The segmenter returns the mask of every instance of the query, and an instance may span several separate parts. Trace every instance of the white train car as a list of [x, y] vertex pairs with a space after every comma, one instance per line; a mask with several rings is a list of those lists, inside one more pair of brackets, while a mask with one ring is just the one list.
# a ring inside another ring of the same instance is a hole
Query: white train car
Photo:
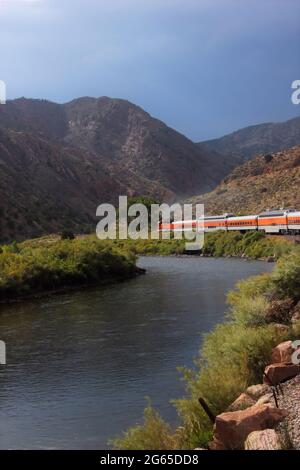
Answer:
[[189, 231], [204, 228], [205, 233], [222, 230], [227, 231], [238, 231], [242, 233], [249, 231], [262, 231], [268, 234], [288, 234], [293, 235], [300, 234], [300, 212], [293, 209], [282, 209], [278, 210], [268, 210], [257, 215], [234, 216], [233, 214], [227, 213], [217, 216], [205, 216], [204, 219], [181, 221], [174, 221], [171, 223], [160, 223], [159, 228], [160, 231]]
[[292, 234], [300, 234], [300, 212], [294, 211], [293, 211], [289, 213], [287, 217], [288, 227], [288, 232]]
[[204, 219], [204, 231], [207, 232], [212, 232], [220, 230], [227, 230], [227, 214], [223, 214], [225, 215], [217, 216], [205, 216]]
[[258, 226], [258, 221], [257, 223], [258, 216], [256, 215], [248, 215], [250, 216], [229, 217], [227, 220], [227, 230], [230, 231], [239, 231], [243, 233], [243, 232], [251, 230], [257, 230]]
[[273, 211], [269, 211], [263, 212], [258, 215], [258, 230], [263, 231], [267, 233], [274, 234], [283, 234], [288, 233], [288, 215], [289, 211], [285, 210], [275, 210]]
[[193, 219], [194, 220], [174, 221], [170, 224], [163, 224], [167, 227], [166, 231], [172, 230], [174, 232], [182, 232], [195, 230], [198, 226], [197, 221]]

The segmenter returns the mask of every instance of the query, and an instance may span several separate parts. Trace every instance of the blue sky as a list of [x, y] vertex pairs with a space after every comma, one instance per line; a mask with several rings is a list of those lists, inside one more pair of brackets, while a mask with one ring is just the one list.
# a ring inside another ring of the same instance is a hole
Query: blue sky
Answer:
[[198, 141], [219, 136], [245, 126], [262, 122], [284, 120], [300, 114], [300, 106], [293, 105], [290, 98], [292, 81], [300, 78], [300, 0], [0, 0], [0, 39], [1, 49], [0, 78], [6, 82], [8, 98], [23, 96], [65, 102], [80, 96], [108, 96], [128, 99], [194, 140]]

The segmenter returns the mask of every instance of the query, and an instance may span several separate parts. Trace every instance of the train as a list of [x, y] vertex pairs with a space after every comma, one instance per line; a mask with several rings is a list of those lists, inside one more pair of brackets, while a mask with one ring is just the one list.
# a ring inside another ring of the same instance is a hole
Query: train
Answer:
[[245, 234], [248, 231], [261, 231], [267, 234], [292, 235], [300, 235], [300, 212], [295, 209], [282, 209], [280, 210], [267, 210], [256, 215], [250, 215], [236, 216], [231, 213], [226, 213], [216, 216], [205, 216], [201, 219], [175, 221], [167, 223], [163, 222], [159, 223], [159, 231], [182, 231], [190, 231], [204, 228], [204, 232], [213, 232], [218, 230], [233, 231], [238, 231]]

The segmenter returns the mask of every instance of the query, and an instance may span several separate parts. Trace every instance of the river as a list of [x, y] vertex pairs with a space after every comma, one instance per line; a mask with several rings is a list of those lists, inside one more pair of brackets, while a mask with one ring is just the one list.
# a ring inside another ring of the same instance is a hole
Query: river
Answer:
[[147, 274], [134, 279], [110, 286], [46, 298], [36, 301], [0, 307], [0, 339], [7, 343], [7, 366], [0, 366], [0, 449], [108, 449], [107, 440], [141, 419], [147, 395], [168, 421], [175, 423], [176, 414], [168, 399], [181, 396], [184, 390], [177, 371], [177, 366], [191, 366], [199, 348], [202, 334], [209, 331], [224, 318], [226, 292], [240, 279], [272, 269], [272, 264], [234, 259], [220, 259], [189, 257], [141, 257], [138, 265], [147, 269]]

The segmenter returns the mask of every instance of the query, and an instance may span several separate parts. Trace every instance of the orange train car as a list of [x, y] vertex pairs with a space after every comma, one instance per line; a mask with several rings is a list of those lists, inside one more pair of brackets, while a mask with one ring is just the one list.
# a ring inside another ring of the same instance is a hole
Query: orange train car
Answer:
[[287, 217], [288, 219], [288, 232], [291, 233], [295, 233], [300, 234], [300, 212], [294, 211], [292, 212], [290, 212]]
[[232, 231], [237, 231], [244, 233], [251, 230], [258, 231], [263, 231], [268, 234], [300, 234], [300, 212], [293, 209], [286, 209], [284, 210], [269, 210], [256, 215], [235, 216], [229, 213], [217, 216], [207, 216], [202, 219], [197, 219], [184, 221], [176, 221], [169, 223], [159, 223], [159, 231], [188, 231], [203, 227], [206, 233], [219, 230]]

